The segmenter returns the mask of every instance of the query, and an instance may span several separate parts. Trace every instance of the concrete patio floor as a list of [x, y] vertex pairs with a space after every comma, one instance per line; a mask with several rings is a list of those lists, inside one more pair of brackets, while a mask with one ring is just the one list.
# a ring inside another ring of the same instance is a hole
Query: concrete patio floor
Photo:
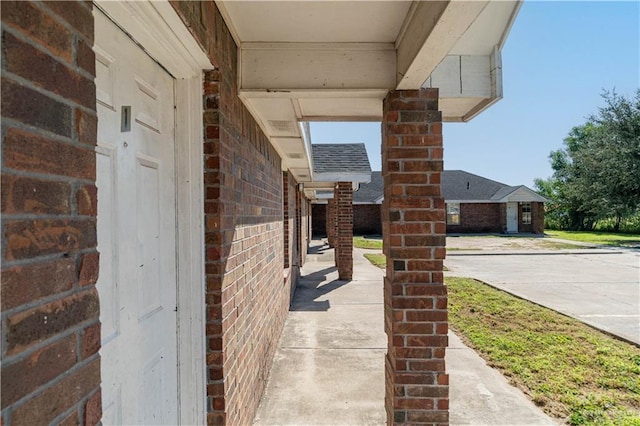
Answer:
[[[265, 392], [255, 419], [254, 425], [383, 425], [386, 421], [384, 406], [384, 358], [386, 351], [386, 337], [383, 324], [383, 271], [369, 263], [362, 255], [362, 250], [354, 249], [354, 280], [340, 281], [333, 263], [333, 251], [320, 240], [314, 240], [282, 334]], [[473, 351], [464, 345], [454, 334], [450, 333], [450, 344], [446, 356], [447, 368], [450, 375], [450, 423], [460, 425], [538, 425], [558, 423], [544, 414], [519, 390], [509, 385], [502, 375], [490, 367]]]

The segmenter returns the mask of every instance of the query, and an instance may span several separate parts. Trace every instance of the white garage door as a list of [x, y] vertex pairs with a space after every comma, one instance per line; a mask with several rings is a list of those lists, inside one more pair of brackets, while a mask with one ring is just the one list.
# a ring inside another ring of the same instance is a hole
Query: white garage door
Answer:
[[95, 12], [98, 129], [97, 170], [98, 202], [98, 248], [100, 252], [100, 275], [98, 286], [101, 304], [102, 338], [102, 388], [104, 424], [177, 424], [176, 243], [176, 214], [174, 150], [174, 79], [167, 73], [125, 34], [100, 12]]

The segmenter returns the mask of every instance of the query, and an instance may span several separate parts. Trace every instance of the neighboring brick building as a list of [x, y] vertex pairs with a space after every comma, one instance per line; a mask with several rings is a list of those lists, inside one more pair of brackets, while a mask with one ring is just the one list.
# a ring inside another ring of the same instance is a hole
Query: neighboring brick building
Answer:
[[523, 185], [511, 186], [463, 171], [456, 170], [442, 172], [442, 185], [447, 211], [447, 233], [509, 233], [513, 232], [534, 233], [540, 234], [544, 232], [544, 204], [547, 200], [534, 191]]
[[386, 406], [388, 424], [448, 423], [448, 379], [443, 358], [447, 344], [447, 298], [442, 273], [446, 211], [440, 188], [442, 165], [442, 121], [468, 121], [502, 97], [500, 51], [519, 8], [519, 2], [344, 2], [114, 1], [2, 1], [2, 331], [2, 425], [69, 424], [251, 424], [259, 403], [306, 252], [315, 184], [327, 186], [334, 192], [331, 213], [340, 278], [351, 279], [352, 191], [363, 180], [346, 175], [320, 176], [314, 168], [308, 121], [381, 120], [385, 201], [382, 210], [385, 252], [388, 257], [384, 299], [388, 345], [386, 360]]
[[[463, 171], [442, 171], [442, 188], [447, 208], [447, 233], [496, 233], [519, 232], [540, 234], [544, 232], [544, 203], [546, 199], [525, 186], [510, 186]], [[372, 172], [370, 183], [361, 184], [359, 189], [354, 194], [354, 234], [359, 235], [381, 234], [382, 177], [380, 172]], [[315, 236], [326, 236], [325, 218], [326, 206], [321, 199], [312, 203], [312, 228]]]

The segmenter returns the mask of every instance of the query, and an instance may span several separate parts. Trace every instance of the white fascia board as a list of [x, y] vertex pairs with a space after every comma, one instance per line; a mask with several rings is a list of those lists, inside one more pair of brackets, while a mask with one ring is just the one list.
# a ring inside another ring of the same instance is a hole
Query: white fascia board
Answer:
[[467, 122], [498, 101], [503, 97], [501, 52], [495, 47], [491, 56], [455, 55], [449, 55], [438, 65], [431, 75], [425, 82], [424, 87], [434, 87], [439, 88], [439, 95], [441, 99], [449, 99], [464, 98], [477, 100], [475, 105], [463, 115], [457, 116], [447, 115], [447, 111], [443, 109], [444, 121], [451, 122]]
[[379, 205], [382, 203], [374, 202], [355, 202], [354, 200], [353, 205]]
[[318, 182], [347, 182], [366, 183], [370, 183], [371, 179], [371, 172], [344, 172], [320, 173], [313, 171], [313, 181]]
[[494, 48], [491, 58], [491, 85], [492, 93], [491, 97], [482, 101], [459, 120], [449, 120], [456, 121], [467, 122], [503, 98], [504, 94], [503, 89], [502, 60], [501, 53], [505, 43], [517, 16], [522, 5], [523, 0], [518, 0], [515, 4], [507, 24], [498, 43]]
[[438, 65], [431, 75], [425, 82], [424, 87], [434, 87], [439, 89], [439, 98], [473, 97], [474, 98], [487, 98], [492, 96], [494, 92], [491, 79], [491, 56], [449, 55]]
[[463, 117], [461, 121], [467, 122], [503, 98], [503, 89], [502, 66], [501, 50], [497, 45], [491, 57], [490, 81], [491, 87], [491, 95], [489, 98], [479, 102], [477, 106], [471, 110]]
[[309, 122], [299, 122], [300, 132], [301, 133], [304, 147], [304, 151], [309, 170], [313, 170], [312, 147], [310, 127]]
[[506, 25], [501, 38], [497, 45], [497, 51], [501, 51], [505, 44], [508, 36], [512, 28], [524, 0], [516, 0], [515, 5], [508, 21], [507, 25]]
[[428, 77], [482, 12], [489, 2], [485, 0], [476, 1], [415, 2], [410, 11], [396, 42], [397, 56], [397, 71], [396, 86], [398, 90], [416, 89], [420, 88]]
[[175, 78], [191, 78], [199, 76], [203, 69], [211, 69], [213, 66], [203, 49], [193, 37], [175, 10], [168, 1], [113, 1], [99, 0], [95, 2], [96, 6], [114, 21], [137, 42], [144, 47], [145, 52], [159, 63]]
[[240, 45], [240, 90], [285, 90], [334, 89], [338, 90], [353, 89], [383, 89], [390, 90], [395, 87], [396, 63], [395, 49], [393, 43], [281, 43], [253, 42]]

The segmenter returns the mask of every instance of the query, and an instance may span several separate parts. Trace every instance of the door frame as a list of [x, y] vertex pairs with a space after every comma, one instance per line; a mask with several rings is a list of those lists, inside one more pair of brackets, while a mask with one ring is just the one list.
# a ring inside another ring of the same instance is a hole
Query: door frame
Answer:
[[[178, 379], [178, 417], [181, 424], [206, 424], [205, 296], [204, 239], [203, 159], [203, 111], [202, 98], [203, 70], [213, 68], [211, 62], [168, 1], [117, 2], [105, 0], [97, 0], [93, 3], [132, 38], [175, 79], [175, 126], [176, 230], [177, 299], [178, 305], [177, 325]], [[96, 40], [101, 35], [95, 34]]]

